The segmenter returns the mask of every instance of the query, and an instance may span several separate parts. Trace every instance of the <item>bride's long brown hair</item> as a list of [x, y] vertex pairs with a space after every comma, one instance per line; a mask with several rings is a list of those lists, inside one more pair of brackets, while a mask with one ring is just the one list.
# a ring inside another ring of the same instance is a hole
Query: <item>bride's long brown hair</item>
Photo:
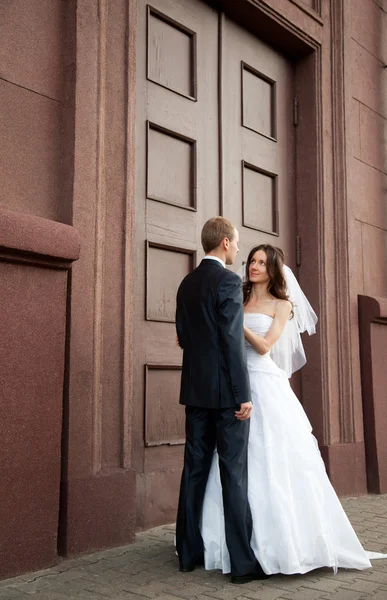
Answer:
[[284, 254], [282, 250], [269, 244], [261, 244], [252, 248], [248, 256], [246, 266], [246, 276], [247, 280], [243, 285], [243, 300], [245, 305], [249, 301], [253, 286], [249, 279], [249, 267], [255, 253], [260, 250], [264, 251], [267, 257], [266, 267], [270, 280], [268, 286], [268, 292], [276, 298], [283, 300], [289, 300], [289, 297], [286, 292], [287, 287], [283, 268], [284, 260]]

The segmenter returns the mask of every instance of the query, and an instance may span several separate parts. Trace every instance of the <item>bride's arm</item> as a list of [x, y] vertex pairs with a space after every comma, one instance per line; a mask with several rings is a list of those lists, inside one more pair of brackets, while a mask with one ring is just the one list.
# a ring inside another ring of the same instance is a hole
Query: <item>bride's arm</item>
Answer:
[[275, 316], [271, 327], [265, 337], [262, 337], [252, 332], [251, 330], [244, 326], [244, 334], [246, 339], [256, 351], [258, 353], [262, 355], [270, 351], [270, 350], [281, 335], [292, 310], [292, 305], [288, 300], [284, 300], [277, 303]]

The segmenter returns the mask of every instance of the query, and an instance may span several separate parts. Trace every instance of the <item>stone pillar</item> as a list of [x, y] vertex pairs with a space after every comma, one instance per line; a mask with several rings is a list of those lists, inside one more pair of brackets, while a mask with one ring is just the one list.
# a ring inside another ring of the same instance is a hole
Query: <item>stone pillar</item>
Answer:
[[351, 196], [348, 191], [349, 185], [349, 161], [351, 149], [350, 137], [351, 129], [349, 124], [351, 104], [351, 29], [347, 24], [351, 22], [350, 7], [344, 0], [333, 0], [325, 5], [326, 12], [330, 6], [330, 105], [332, 113], [332, 174], [330, 184], [332, 188], [332, 220], [326, 224], [327, 237], [325, 266], [327, 282], [326, 309], [329, 316], [330, 326], [326, 333], [326, 351], [329, 356], [326, 373], [329, 384], [329, 402], [324, 415], [325, 433], [321, 449], [331, 481], [339, 495], [354, 495], [366, 493], [366, 479], [362, 408], [357, 369], [356, 349], [357, 341], [357, 309], [352, 290], [354, 283], [351, 254]]
[[76, 7], [74, 150], [74, 171], [72, 223], [80, 233], [83, 242], [81, 259], [72, 273], [70, 298], [71, 320], [69, 335], [68, 378], [65, 403], [66, 411], [60, 540], [60, 553], [71, 555], [124, 544], [133, 540], [135, 528], [135, 474], [131, 467], [131, 405], [132, 275], [134, 150], [133, 131], [135, 103], [134, 90], [135, 64], [135, 2], [126, 0], [78, 0]]

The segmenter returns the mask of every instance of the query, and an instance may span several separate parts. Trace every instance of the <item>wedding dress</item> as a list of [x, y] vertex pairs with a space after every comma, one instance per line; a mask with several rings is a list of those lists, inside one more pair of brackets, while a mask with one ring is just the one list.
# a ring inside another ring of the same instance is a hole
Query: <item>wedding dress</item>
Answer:
[[[322, 567], [332, 567], [336, 572], [338, 568], [365, 569], [371, 567], [370, 558], [383, 558], [380, 554], [366, 552], [357, 537], [328, 478], [310, 423], [300, 403], [291, 388], [286, 373], [277, 366], [269, 353], [260, 356], [247, 342], [247, 360], [253, 405], [250, 427], [248, 458], [248, 493], [253, 521], [252, 547], [260, 564], [267, 574], [281, 573], [286, 574], [304, 573]], [[203, 507], [201, 529], [205, 551], [205, 569], [220, 569], [225, 573], [230, 573], [230, 561], [225, 538], [222, 495], [217, 453], [215, 451], [207, 485]], [[272, 325], [272, 317], [258, 313], [246, 313], [244, 325], [263, 338]]]

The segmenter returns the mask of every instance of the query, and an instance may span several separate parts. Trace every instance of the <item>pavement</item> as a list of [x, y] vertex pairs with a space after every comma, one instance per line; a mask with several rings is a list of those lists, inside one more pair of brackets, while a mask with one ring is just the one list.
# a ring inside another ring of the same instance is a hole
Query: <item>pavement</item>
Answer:
[[[224, 576], [218, 571], [206, 571], [201, 567], [190, 573], [180, 573], [173, 545], [175, 525], [166, 525], [137, 535], [136, 542], [132, 545], [71, 559], [64, 559], [52, 568], [0, 582], [0, 600], [154, 600], [352, 600], [387, 600], [387, 559], [374, 561], [373, 568], [365, 571], [346, 570], [341, 569], [336, 576], [329, 569], [320, 569], [303, 576], [274, 576], [267, 581], [236, 585], [229, 583], [229, 576]], [[365, 549], [387, 553], [387, 496], [368, 495], [363, 497], [342, 499], [342, 504]]]

